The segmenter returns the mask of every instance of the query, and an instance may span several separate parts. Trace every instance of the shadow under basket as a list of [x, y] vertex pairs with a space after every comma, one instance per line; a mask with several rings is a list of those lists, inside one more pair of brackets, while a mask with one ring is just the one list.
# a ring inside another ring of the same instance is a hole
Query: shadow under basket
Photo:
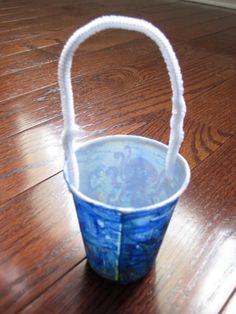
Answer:
[[96, 272], [105, 278], [123, 283], [131, 282], [142, 278], [151, 268], [154, 262], [174, 209], [179, 196], [183, 193], [188, 184], [190, 175], [188, 164], [182, 156], [178, 155], [173, 176], [170, 180], [165, 177], [165, 163], [168, 146], [154, 140], [137, 136], [116, 135], [99, 138], [82, 144], [76, 152], [79, 174], [79, 190], [69, 183], [65, 163], [65, 177], [73, 196], [89, 263]]

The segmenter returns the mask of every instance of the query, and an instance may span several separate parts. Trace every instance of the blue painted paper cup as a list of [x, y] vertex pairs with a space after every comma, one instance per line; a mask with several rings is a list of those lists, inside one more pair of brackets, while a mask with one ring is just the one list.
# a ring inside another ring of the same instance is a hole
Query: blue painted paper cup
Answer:
[[[64, 123], [63, 143], [66, 159], [64, 173], [67, 184], [73, 196], [89, 264], [100, 275], [105, 278], [116, 282], [127, 283], [135, 281], [146, 275], [152, 268], [178, 199], [188, 185], [190, 178], [190, 171], [187, 161], [178, 153], [183, 139], [183, 124], [186, 108], [183, 96], [183, 84], [179, 65], [173, 50], [167, 38], [158, 29], [148, 22], [133, 18], [114, 16], [107, 16], [96, 19], [75, 32], [67, 42], [62, 52], [59, 63], [59, 82]], [[70, 74], [73, 54], [79, 45], [93, 34], [108, 28], [126, 29], [142, 32], [152, 39], [159, 47], [168, 69], [173, 94], [172, 99], [173, 104], [169, 145], [165, 145], [157, 141], [139, 136], [123, 135], [115, 135], [102, 137], [85, 143], [75, 149], [75, 139], [78, 129], [75, 121]]]
[[139, 279], [149, 272], [153, 265], [178, 199], [187, 186], [189, 181], [190, 173], [188, 165], [184, 158], [178, 155], [173, 178], [168, 180], [164, 175], [165, 169], [165, 162], [168, 146], [153, 140], [137, 136], [116, 135], [104, 137], [88, 142], [80, 146], [76, 153], [77, 161], [80, 170], [79, 175], [80, 187], [78, 191], [68, 180], [67, 165], [65, 169], [65, 175], [69, 188], [73, 195], [88, 260], [90, 265], [98, 274], [107, 279], [123, 283], [128, 283]]

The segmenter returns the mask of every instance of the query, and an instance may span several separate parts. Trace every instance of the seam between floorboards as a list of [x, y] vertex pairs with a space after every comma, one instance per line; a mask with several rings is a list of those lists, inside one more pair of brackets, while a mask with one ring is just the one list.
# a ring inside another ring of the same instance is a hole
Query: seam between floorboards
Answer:
[[1, 211], [1, 207], [2, 207], [8, 203], [9, 202], [13, 200], [17, 197], [26, 192], [46, 181], [59, 174], [64, 170], [62, 169], [44, 179], [41, 181], [36, 183], [22, 191], [5, 201], [2, 202], [4, 203], [0, 203], [0, 209]]
[[[191, 45], [191, 41], [193, 41], [197, 39], [202, 38], [213, 35], [223, 32], [228, 31], [228, 30], [236, 28], [236, 25], [234, 26], [223, 29], [222, 30], [207, 34], [195, 37], [191, 39], [188, 39], [187, 42], [189, 42]], [[235, 14], [235, 18], [236, 20], [236, 16]]]
[[61, 280], [75, 268], [80, 264], [88, 258], [85, 256], [78, 262], [72, 266], [64, 273], [60, 276], [53, 282], [47, 287], [43, 290], [36, 296], [30, 301], [28, 302], [24, 305], [18, 310], [16, 311], [19, 313], [21, 312], [29, 306], [38, 299], [44, 294], [58, 282]]

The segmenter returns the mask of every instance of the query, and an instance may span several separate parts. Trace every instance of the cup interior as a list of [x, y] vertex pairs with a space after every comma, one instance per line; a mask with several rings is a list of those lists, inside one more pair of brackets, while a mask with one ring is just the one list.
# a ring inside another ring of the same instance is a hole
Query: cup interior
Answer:
[[164, 201], [176, 194], [181, 194], [183, 189], [187, 186], [189, 179], [189, 170], [188, 165], [182, 156], [178, 155], [174, 174], [171, 180], [165, 177], [165, 162], [168, 146], [156, 141], [139, 136], [115, 135], [100, 138], [83, 144], [76, 150], [76, 154], [79, 171], [79, 192], [91, 199], [110, 206], [126, 208], [140, 208], [153, 205]]

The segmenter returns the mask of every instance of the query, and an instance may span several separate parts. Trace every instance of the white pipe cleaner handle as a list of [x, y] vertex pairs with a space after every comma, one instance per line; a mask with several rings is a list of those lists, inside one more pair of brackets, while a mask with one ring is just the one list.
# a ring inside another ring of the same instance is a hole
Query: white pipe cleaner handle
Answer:
[[74, 138], [78, 131], [78, 127], [75, 122], [72, 85], [71, 80], [71, 73], [72, 59], [77, 47], [92, 35], [100, 31], [108, 29], [121, 29], [140, 32], [146, 35], [156, 43], [159, 48], [164, 59], [168, 70], [172, 89], [172, 115], [170, 123], [170, 132], [169, 147], [166, 159], [166, 176], [171, 177], [173, 172], [177, 155], [184, 137], [183, 122], [186, 110], [186, 106], [183, 96], [183, 84], [182, 77], [178, 61], [169, 41], [161, 31], [150, 23], [144, 20], [134, 18], [119, 16], [103, 16], [92, 21], [74, 32], [65, 45], [60, 57], [58, 71], [61, 100], [64, 122], [64, 129], [63, 142], [68, 168], [68, 176], [71, 183], [77, 188], [79, 184], [79, 176], [78, 167], [74, 150]]

